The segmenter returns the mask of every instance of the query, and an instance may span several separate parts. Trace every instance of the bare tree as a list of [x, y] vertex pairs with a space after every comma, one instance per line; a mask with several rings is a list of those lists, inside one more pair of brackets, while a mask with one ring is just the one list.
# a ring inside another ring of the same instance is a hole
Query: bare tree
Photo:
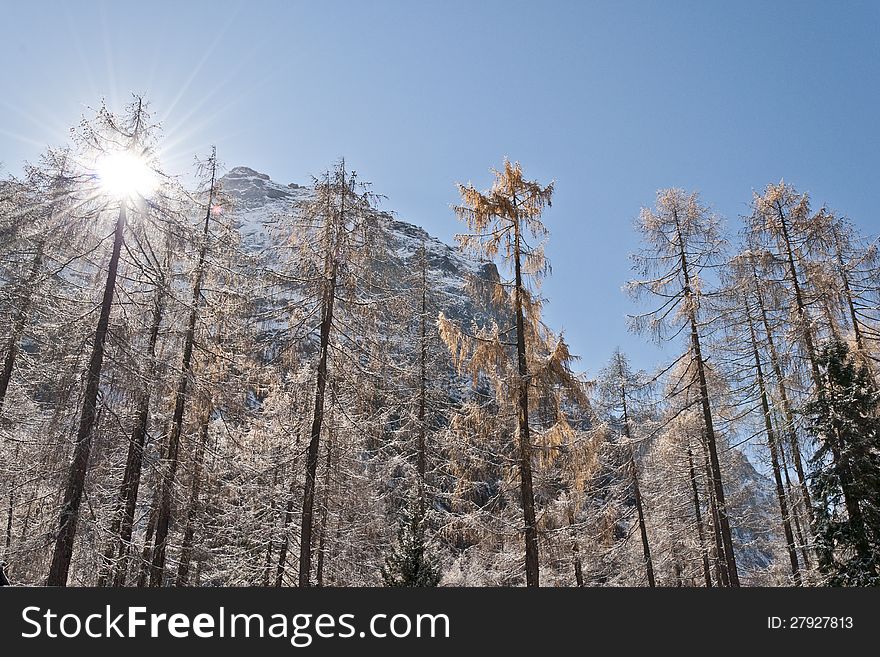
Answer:
[[739, 582], [723, 485], [705, 363], [701, 340], [701, 331], [706, 330], [707, 318], [701, 316], [701, 302], [705, 295], [701, 273], [719, 258], [724, 247], [719, 221], [700, 201], [696, 194], [677, 189], [658, 191], [655, 210], [643, 209], [638, 224], [644, 242], [643, 249], [633, 256], [634, 266], [645, 279], [631, 281], [627, 287], [636, 297], [647, 296], [659, 299], [661, 303], [656, 309], [633, 318], [633, 326], [636, 330], [649, 332], [658, 340], [673, 339], [686, 330], [689, 334], [690, 359], [699, 392], [712, 487], [713, 515], [717, 517], [719, 534], [718, 551], [723, 553], [726, 576], [732, 586], [738, 586]]

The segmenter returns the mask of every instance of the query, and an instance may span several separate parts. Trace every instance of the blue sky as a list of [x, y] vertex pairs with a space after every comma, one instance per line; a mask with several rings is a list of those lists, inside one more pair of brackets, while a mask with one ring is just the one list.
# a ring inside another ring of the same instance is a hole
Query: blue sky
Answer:
[[783, 178], [854, 219], [869, 234], [880, 229], [874, 197], [880, 177], [880, 2], [489, 2], [377, 0], [373, 2], [16, 2], [2, 0], [0, 37], [0, 162], [13, 174], [48, 145], [60, 145], [85, 109], [104, 98], [118, 108], [133, 90], [145, 94], [165, 126], [167, 168], [180, 173], [213, 142], [227, 166], [248, 165], [282, 182], [305, 182], [342, 155], [388, 199], [383, 206], [447, 241], [459, 228], [448, 205], [456, 201], [455, 181], [486, 187], [504, 155], [521, 162], [528, 176], [557, 182], [556, 200], [544, 218], [552, 233], [548, 249], [554, 271], [544, 288], [550, 325], [564, 329], [584, 368], [594, 374], [618, 344], [642, 367], [651, 368], [663, 355], [645, 340], [627, 333], [625, 315], [637, 309], [619, 289], [630, 276], [628, 253], [638, 246], [631, 225], [641, 206], [651, 205], [656, 189], [673, 185], [701, 191], [705, 200], [734, 224], [755, 190]]

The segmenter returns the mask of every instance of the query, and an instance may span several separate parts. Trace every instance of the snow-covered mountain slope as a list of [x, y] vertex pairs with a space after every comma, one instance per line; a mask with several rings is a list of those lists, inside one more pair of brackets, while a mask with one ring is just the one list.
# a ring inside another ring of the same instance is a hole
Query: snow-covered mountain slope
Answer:
[[[418, 254], [421, 247], [425, 246], [428, 274], [436, 306], [447, 315], [467, 322], [485, 316], [485, 308], [476, 300], [473, 288], [475, 281], [493, 282], [498, 275], [495, 264], [475, 260], [464, 255], [456, 248], [444, 243], [417, 226], [385, 213], [383, 217], [391, 260], [384, 265], [394, 270], [388, 279], [400, 285], [404, 284], [405, 273], [416, 271]], [[300, 205], [311, 197], [311, 188], [292, 183], [285, 185], [272, 181], [268, 175], [240, 165], [232, 169], [221, 178], [223, 191], [233, 200], [234, 216], [245, 245], [253, 251], [265, 250], [273, 245], [273, 227], [281, 217], [297, 214]]]

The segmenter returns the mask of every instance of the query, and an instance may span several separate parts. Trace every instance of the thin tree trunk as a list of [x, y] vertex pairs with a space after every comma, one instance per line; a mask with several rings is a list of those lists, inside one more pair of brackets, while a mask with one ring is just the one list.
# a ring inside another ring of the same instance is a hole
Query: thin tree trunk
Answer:
[[145, 384], [141, 393], [129, 443], [126, 465], [118, 496], [116, 509], [110, 533], [111, 539], [104, 556], [105, 560], [104, 569], [98, 585], [105, 585], [113, 573], [113, 586], [124, 586], [128, 565], [132, 532], [142, 470], [143, 454], [149, 419], [149, 412], [155, 367], [156, 346], [163, 313], [165, 286], [160, 283], [156, 289], [148, 340], [148, 356], [149, 370], [145, 378]]
[[24, 517], [19, 535], [19, 543], [24, 542], [25, 538], [27, 535], [27, 531], [30, 525], [30, 521], [33, 513], [33, 503], [29, 502]]
[[569, 528], [572, 532], [572, 560], [576, 585], [580, 588], [584, 587], [583, 569], [579, 543], [573, 532], [574, 522], [574, 512], [573, 503], [569, 500], [568, 515]]
[[178, 570], [175, 582], [178, 587], [188, 586], [188, 584], [196, 522], [199, 511], [204, 456], [207, 444], [210, 420], [210, 407], [205, 412], [201, 423], [199, 440], [194, 458], [190, 497], [185, 530], [181, 548]]
[[[17, 469], [15, 469], [11, 478], [9, 486], [7, 516], [5, 542], [5, 555], [8, 560], [11, 550], [13, 527], [14, 497], [17, 489]], [[17, 442], [13, 458], [15, 463], [18, 463], [20, 446]]]
[[802, 337], [810, 364], [814, 382], [817, 391], [821, 390], [822, 384], [812, 332], [802, 293], [795, 263], [788, 225], [781, 203], [777, 201], [776, 206], [782, 232], [789, 272], [791, 277], [798, 317], [801, 327]]
[[[138, 567], [138, 576], [136, 582], [136, 587], [141, 588], [146, 587], [148, 583], [152, 561], [153, 539], [155, 532], [158, 513], [160, 489], [160, 482], [157, 480], [154, 490], [147, 527], [145, 531], [143, 545], [141, 553], [141, 561]], [[163, 459], [166, 452], [166, 446], [163, 444], [162, 455]]]
[[682, 573], [682, 569], [681, 565], [678, 551], [673, 544], [672, 548], [673, 566], [675, 585], [676, 588], [680, 588], [683, 586]]
[[730, 586], [727, 563], [724, 554], [724, 547], [718, 517], [718, 509], [713, 488], [711, 484], [711, 472], [707, 446], [704, 438], [701, 442], [703, 454], [703, 470], [707, 483], [706, 487], [709, 497], [710, 526], [714, 537], [714, 563], [716, 574], [716, 579], [719, 587], [726, 587]]
[[275, 584], [276, 587], [281, 587], [286, 566], [286, 560], [289, 547], [289, 541], [288, 528], [292, 519], [294, 503], [294, 494], [296, 478], [292, 476], [287, 504], [284, 516], [282, 522], [282, 536], [279, 548], [279, 552]]
[[[802, 524], [797, 502], [797, 496], [789, 475], [789, 467], [787, 461], [784, 442], [779, 441], [779, 448], [780, 466], [784, 477], [786, 494], [790, 502], [791, 510], [791, 515], [794, 524], [795, 536], [797, 540], [803, 565], [806, 570], [811, 569], [811, 562], [808, 547], [802, 529]], [[778, 420], [776, 423], [777, 431], [777, 436], [779, 436]]]
[[318, 555], [316, 567], [316, 586], [323, 586], [323, 574], [325, 559], [326, 536], [330, 499], [331, 468], [332, 450], [332, 438], [328, 437], [326, 452], [325, 470], [323, 484], [323, 501], [321, 509], [318, 544]]
[[[289, 545], [289, 526], [292, 521], [294, 512], [295, 494], [297, 479], [296, 473], [297, 465], [296, 456], [293, 461], [291, 472], [291, 478], [288, 492], [286, 508], [282, 520], [281, 538], [275, 583], [275, 587], [281, 587], [286, 566], [286, 562]], [[294, 454], [298, 454], [300, 439], [300, 434], [299, 429], [297, 431], [294, 450]]]
[[[788, 230], [787, 222], [780, 202], [776, 201], [777, 210], [781, 225], [795, 298], [796, 306], [802, 330], [803, 338], [810, 362], [816, 392], [820, 400], [824, 394], [824, 383], [821, 376], [808, 315], [801, 291], [794, 259], [792, 246]], [[833, 461], [838, 467], [844, 502], [851, 520], [857, 527], [863, 521], [858, 499], [852, 494], [850, 487], [850, 476], [848, 467], [841, 457], [839, 446], [834, 440], [830, 445]], [[870, 559], [869, 550], [866, 544], [862, 543], [858, 547], [859, 555]]]
[[12, 330], [8, 341], [2, 369], [0, 373], [0, 413], [2, 413], [4, 403], [20, 347], [20, 343], [26, 322], [28, 313], [33, 300], [33, 287], [38, 275], [43, 259], [43, 240], [37, 243], [36, 254], [32, 262], [31, 268], [23, 288], [23, 297], [12, 324]]
[[780, 468], [776, 437], [772, 422], [771, 412], [767, 396], [762, 367], [752, 318], [747, 299], [745, 299], [745, 306], [755, 364], [757, 381], [771, 461], [771, 468], [773, 472], [783, 528], [795, 586], [801, 586], [801, 578], [791, 525], [786, 497]]
[[[738, 587], [739, 581], [726, 505], [724, 490], [717, 450], [715, 434], [705, 370], [705, 363], [703, 359], [690, 278], [689, 266], [684, 248], [684, 242], [679, 228], [678, 234], [681, 265], [684, 282], [684, 293], [691, 330], [691, 341], [697, 370], [707, 449], [709, 454], [711, 482], [714, 495], [722, 544], [720, 548], [724, 552], [728, 577], [731, 586]], [[678, 227], [678, 219], [676, 214], [676, 224]]]
[[752, 261], [752, 270], [756, 296], [758, 303], [768, 347], [771, 365], [777, 384], [777, 388], [786, 423], [786, 433], [800, 488], [802, 499], [810, 525], [813, 525], [813, 511], [797, 437], [795, 432], [794, 413], [785, 388], [785, 382], [782, 371], [761, 288], [754, 261]]
[[514, 307], [516, 316], [518, 383], [518, 439], [521, 492], [525, 530], [525, 554], [526, 586], [539, 587], [539, 560], [536, 517], [534, 501], [531, 456], [532, 451], [529, 422], [529, 407], [528, 390], [530, 379], [528, 372], [524, 322], [523, 296], [524, 286], [521, 269], [520, 225], [516, 203], [514, 198], [514, 266], [515, 270]]
[[211, 177], [208, 202], [203, 226], [202, 239], [192, 292], [191, 304], [188, 325], [184, 340], [181, 372], [176, 391], [171, 429], [168, 442], [168, 464], [163, 476], [150, 573], [150, 587], [161, 587], [163, 582], [168, 535], [172, 519], [172, 501], [179, 459], [179, 450], [189, 382], [191, 377], [195, 331], [201, 299], [209, 237], [210, 221], [214, 203], [216, 170], [216, 150], [212, 148], [211, 163]]
[[692, 489], [694, 508], [698, 531], [698, 536], [704, 576], [705, 584], [707, 588], [713, 588], [708, 553], [704, 533], [704, 525], [702, 515], [692, 451], [689, 444], [687, 450], [689, 473]]
[[270, 499], [270, 504], [269, 515], [270, 519], [269, 526], [269, 538], [264, 563], [263, 572], [262, 587], [269, 587], [269, 582], [274, 546], [274, 533], [276, 521], [276, 500], [275, 498], [278, 479], [278, 470], [276, 469], [273, 475], [272, 490], [272, 495]]
[[126, 205], [122, 201], [115, 227], [113, 249], [108, 266], [100, 313], [95, 333], [86, 379], [79, 425], [60, 514], [60, 521], [47, 580], [47, 586], [66, 586], [73, 553], [74, 543], [93, 437], [93, 429], [97, 412], [97, 403], [105, 348], [121, 250], [123, 244], [126, 221]]
[[[302, 511], [299, 568], [298, 582], [300, 587], [310, 586], [311, 564], [311, 548], [314, 508], [315, 483], [318, 461], [320, 436], [323, 424], [324, 402], [327, 379], [329, 346], [336, 292], [337, 265], [332, 225], [333, 219], [328, 207], [325, 273], [326, 277], [322, 308], [322, 318], [320, 330], [320, 353], [318, 365], [313, 419], [307, 452]], [[342, 168], [342, 183], [340, 193], [340, 211], [338, 221], [340, 225], [344, 222], [345, 182], [344, 162]]]
[[629, 422], [627, 398], [627, 392], [623, 380], [622, 363], [620, 373], [621, 379], [621, 396], [623, 416], [624, 433], [628, 443], [629, 465], [631, 472], [632, 483], [643, 550], [643, 554], [646, 572], [646, 576], [649, 587], [654, 588], [655, 584], [654, 573], [641, 495], [638, 478], [638, 474], [634, 456], [634, 451], [631, 443], [632, 439]]

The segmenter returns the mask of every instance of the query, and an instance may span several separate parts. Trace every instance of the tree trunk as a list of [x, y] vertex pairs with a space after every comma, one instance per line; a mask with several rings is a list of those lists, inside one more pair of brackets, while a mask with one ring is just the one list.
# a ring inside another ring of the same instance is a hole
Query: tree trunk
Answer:
[[[626, 386], [621, 382], [621, 399], [622, 403], [624, 432], [628, 443], [629, 464], [641, 538], [646, 572], [646, 576], [649, 587], [654, 588], [655, 584], [654, 573], [641, 495], [638, 478], [638, 474], [634, 456], [634, 452], [631, 442], [632, 438], [629, 423]], [[622, 381], [623, 373], [621, 364], [620, 376]]]
[[[703, 358], [690, 279], [690, 272], [680, 228], [678, 234], [681, 265], [684, 282], [684, 294], [691, 331], [691, 342], [697, 370], [706, 442], [710, 465], [710, 479], [714, 497], [720, 536], [722, 543], [719, 547], [725, 556], [727, 574], [731, 586], [738, 587], [739, 581], [726, 506], [724, 490], [717, 450], [716, 440]], [[676, 214], [676, 225], [678, 219]]]
[[[313, 522], [315, 486], [321, 430], [323, 425], [324, 403], [327, 379], [330, 336], [333, 322], [333, 315], [336, 292], [337, 265], [331, 227], [332, 217], [328, 214], [328, 226], [327, 259], [328, 275], [322, 304], [323, 308], [320, 332], [320, 355], [318, 364], [313, 419], [307, 453], [301, 521], [301, 533], [298, 583], [301, 588], [310, 586], [312, 526]], [[341, 194], [340, 222], [343, 221], [345, 191], [343, 170], [343, 187]]]
[[707, 483], [706, 488], [709, 498], [708, 505], [710, 526], [714, 540], [713, 553], [713, 563], [715, 568], [716, 580], [719, 587], [726, 587], [730, 586], [727, 565], [724, 554], [724, 547], [718, 517], [717, 503], [711, 483], [712, 474], [705, 437], [703, 436], [701, 443], [703, 455], [703, 472]]
[[37, 243], [36, 254], [32, 262], [30, 271], [23, 288], [23, 297], [12, 324], [12, 329], [8, 342], [2, 370], [0, 374], [0, 413], [2, 413], [5, 398], [20, 348], [20, 342], [27, 319], [27, 315], [33, 300], [33, 287], [38, 275], [43, 259], [43, 240]]
[[190, 497], [186, 523], [176, 579], [176, 586], [181, 587], [188, 585], [196, 522], [199, 511], [204, 456], [207, 444], [210, 420], [210, 407], [205, 412], [201, 423], [199, 440], [194, 458]]
[[706, 588], [712, 588], [712, 583], [708, 552], [704, 535], [704, 525], [702, 515], [692, 451], [689, 444], [687, 447], [687, 454], [690, 480], [692, 485], [692, 490], [695, 514], [697, 524], [700, 549], [702, 561], [703, 571]]
[[[138, 565], [138, 574], [136, 586], [141, 589], [146, 586], [150, 578], [150, 567], [152, 563], [153, 549], [153, 537], [156, 533], [156, 521], [159, 516], [159, 493], [161, 486], [157, 480], [153, 493], [153, 499], [150, 505], [150, 516], [147, 522], [147, 528], [144, 534], [144, 543], [141, 549], [141, 561]], [[166, 446], [162, 445], [162, 458], [165, 458]]]
[[[296, 478], [297, 460], [295, 457], [292, 464], [286, 508], [282, 519], [281, 540], [276, 574], [275, 587], [281, 587], [286, 566], [286, 562], [289, 545], [289, 526], [293, 518], [297, 477]], [[299, 429], [297, 431], [294, 450], [294, 454], [297, 454], [300, 442], [300, 434]]]
[[99, 585], [106, 585], [112, 573], [114, 587], [124, 586], [128, 566], [131, 538], [142, 470], [143, 454], [149, 419], [149, 411], [155, 366], [156, 346], [163, 313], [163, 303], [166, 287], [160, 283], [156, 289], [148, 340], [148, 348], [149, 370], [144, 387], [141, 393], [129, 443], [126, 465], [118, 496], [117, 504], [111, 529], [111, 538], [105, 556], [105, 565]]
[[[807, 545], [802, 528], [802, 524], [797, 503], [793, 501], [797, 499], [795, 490], [790, 478], [784, 443], [778, 440], [780, 465], [784, 477], [786, 494], [790, 504], [791, 516], [793, 520], [795, 533], [804, 569], [809, 570], [811, 567], [811, 562]], [[779, 426], [777, 420], [776, 429], [777, 437], [780, 433]]]
[[323, 574], [325, 559], [326, 537], [330, 499], [331, 468], [332, 450], [332, 438], [328, 437], [326, 452], [325, 470], [323, 484], [323, 500], [321, 511], [318, 544], [318, 555], [316, 567], [316, 586], [323, 586]]
[[60, 515], [60, 524], [56, 539], [46, 586], [66, 586], [73, 553], [74, 542], [87, 471], [93, 436], [93, 428], [97, 412], [97, 403], [105, 348], [121, 250], [123, 244], [126, 221], [126, 206], [122, 201], [115, 227], [113, 249], [108, 266], [100, 313], [87, 372], [79, 425]]
[[264, 563], [263, 572], [262, 587], [269, 587], [270, 575], [274, 545], [274, 535], [276, 520], [276, 491], [278, 480], [278, 469], [276, 469], [273, 475], [272, 488], [272, 495], [270, 500], [269, 519], [270, 517], [269, 528], [269, 538]]
[[[818, 364], [818, 360], [809, 321], [798, 278], [787, 224], [781, 204], [777, 201], [777, 210], [781, 225], [795, 298], [796, 306], [802, 330], [804, 343], [808, 353], [817, 396], [821, 399], [824, 394], [824, 386]], [[852, 522], [858, 526], [862, 521], [862, 517], [858, 499], [853, 495], [850, 489], [850, 477], [849, 470], [841, 455], [839, 445], [836, 441], [831, 441], [830, 446], [833, 459], [838, 468], [845, 505]], [[867, 545], [861, 544], [858, 548], [861, 556], [869, 557], [869, 550]]]
[[676, 588], [680, 588], [683, 586], [682, 573], [682, 569], [679, 554], [677, 550], [673, 544], [672, 549], [673, 567], [675, 586]]
[[777, 438], [773, 427], [771, 413], [767, 396], [763, 373], [753, 322], [748, 304], [748, 299], [745, 299], [745, 306], [755, 364], [757, 381], [771, 461], [784, 534], [795, 586], [801, 586], [801, 578], [790, 520], [788, 508], [780, 467], [777, 446]]
[[817, 391], [821, 390], [822, 385], [810, 322], [805, 306], [795, 263], [787, 221], [780, 202], [777, 201], [776, 206], [782, 232], [789, 272], [791, 277], [798, 317], [801, 327], [802, 336], [810, 364], [814, 382]]
[[524, 323], [524, 314], [522, 296], [524, 289], [521, 268], [520, 225], [514, 200], [514, 260], [515, 274], [514, 303], [516, 316], [518, 383], [518, 434], [521, 493], [525, 528], [525, 556], [526, 584], [530, 587], [539, 587], [539, 560], [536, 518], [534, 502], [531, 456], [532, 451], [530, 434], [528, 389], [530, 378], [528, 373]]
[[[580, 554], [580, 548], [578, 539], [572, 534], [572, 559], [576, 586], [580, 588], [584, 587], [584, 583], [582, 561]], [[574, 522], [574, 513], [573, 502], [569, 501], [568, 513], [569, 529], [573, 532]]]
[[[13, 470], [13, 474], [11, 478], [9, 486], [6, 529], [5, 542], [5, 555], [8, 560], [11, 550], [13, 527], [14, 498], [17, 488], [17, 470]], [[13, 458], [15, 463], [19, 462], [18, 461], [20, 446], [17, 442]]]
[[803, 503], [810, 525], [813, 525], [813, 511], [809, 492], [794, 423], [794, 413], [785, 388], [785, 382], [782, 371], [761, 288], [755, 265], [753, 260], [752, 265], [753, 278], [755, 285], [755, 290], [767, 342], [771, 365], [777, 384], [777, 388], [786, 422], [786, 432], [797, 476]]
[[211, 162], [212, 170], [208, 202], [203, 226], [202, 239], [192, 292], [189, 320], [184, 340], [181, 372], [175, 395], [173, 418], [168, 443], [168, 463], [163, 477], [157, 517], [155, 538], [150, 571], [150, 586], [156, 587], [162, 586], [163, 582], [168, 535], [172, 519], [172, 500], [179, 460], [179, 450], [189, 382], [191, 377], [193, 351], [196, 325], [201, 298], [209, 236], [210, 223], [215, 192], [216, 164], [216, 151], [212, 150]]

